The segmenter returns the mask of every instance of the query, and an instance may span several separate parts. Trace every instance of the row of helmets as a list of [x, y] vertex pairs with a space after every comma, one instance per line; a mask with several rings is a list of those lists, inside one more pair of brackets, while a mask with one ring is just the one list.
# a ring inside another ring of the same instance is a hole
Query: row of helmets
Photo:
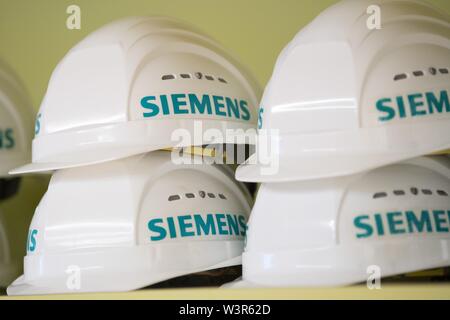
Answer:
[[[54, 171], [47, 191], [37, 208], [29, 230], [23, 274], [7, 288], [10, 295], [68, 292], [119, 291], [182, 281], [191, 285], [190, 279], [197, 278], [219, 284], [234, 278], [242, 261], [242, 279], [226, 286], [293, 286], [342, 285], [365, 281], [375, 266], [383, 277], [450, 265], [450, 160], [444, 155], [450, 147], [450, 108], [448, 94], [450, 83], [450, 18], [426, 4], [412, 0], [344, 0], [324, 11], [295, 37], [280, 55], [257, 112], [259, 89], [247, 71], [215, 42], [192, 27], [168, 18], [135, 17], [114, 22], [96, 31], [70, 50], [54, 71], [36, 120], [31, 163], [11, 171], [16, 174]], [[178, 147], [235, 145], [257, 142], [255, 152], [235, 171], [238, 181], [261, 183], [253, 208], [248, 186], [235, 180], [232, 165], [208, 163], [207, 158], [179, 152]], [[367, 26], [367, 6], [379, 5], [382, 15], [382, 29], [372, 29]], [[258, 135], [250, 136], [258, 121]]]

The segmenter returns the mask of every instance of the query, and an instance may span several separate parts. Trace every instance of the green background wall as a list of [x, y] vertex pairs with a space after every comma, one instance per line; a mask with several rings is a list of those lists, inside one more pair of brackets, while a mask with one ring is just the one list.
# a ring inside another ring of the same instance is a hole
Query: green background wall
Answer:
[[[86, 35], [106, 23], [121, 17], [136, 15], [167, 15], [180, 18], [198, 26], [236, 54], [255, 74], [261, 85], [265, 85], [271, 73], [273, 65], [279, 52], [298, 30], [307, 24], [321, 11], [337, 1], [333, 0], [170, 0], [9, 0], [0, 0], [0, 57], [10, 64], [17, 72], [29, 90], [36, 111], [45, 92], [48, 81], [52, 71], [58, 62], [69, 49]], [[44, 177], [25, 178], [18, 196], [0, 205], [0, 210], [6, 211], [7, 225], [26, 225], [46, 187], [48, 179]], [[66, 9], [71, 3], [81, 7], [81, 30], [68, 30], [65, 23], [67, 18]], [[14, 232], [11, 236], [19, 244], [16, 254], [22, 255], [26, 237], [26, 226], [19, 232]], [[428, 0], [433, 4], [450, 13], [450, 0]]]

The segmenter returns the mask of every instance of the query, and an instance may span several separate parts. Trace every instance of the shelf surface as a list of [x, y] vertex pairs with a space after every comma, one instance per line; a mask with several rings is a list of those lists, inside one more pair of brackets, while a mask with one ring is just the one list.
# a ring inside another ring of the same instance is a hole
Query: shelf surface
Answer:
[[252, 288], [246, 289], [201, 288], [165, 289], [144, 289], [130, 292], [110, 293], [95, 293], [52, 295], [28, 296], [18, 296], [12, 297], [0, 296], [0, 299], [55, 299], [59, 300], [70, 299], [143, 299], [168, 300], [166, 299], [194, 300], [208, 300], [212, 299], [237, 300], [255, 299], [260, 300], [293, 299], [297, 300], [318, 299], [450, 299], [450, 282], [443, 283], [392, 283], [382, 284], [381, 289], [369, 289], [364, 285], [360, 285], [336, 288]]

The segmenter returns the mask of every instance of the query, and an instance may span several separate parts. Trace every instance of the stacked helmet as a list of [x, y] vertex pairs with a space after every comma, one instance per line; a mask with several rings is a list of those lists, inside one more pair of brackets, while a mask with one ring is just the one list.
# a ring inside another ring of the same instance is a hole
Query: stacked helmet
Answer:
[[53, 73], [36, 121], [36, 134], [33, 141], [32, 162], [12, 172], [17, 173], [55, 171], [47, 191], [36, 210], [29, 232], [23, 275], [8, 288], [8, 294], [34, 294], [66, 292], [119, 291], [136, 289], [189, 275], [220, 269], [216, 274], [240, 264], [251, 199], [244, 185], [234, 180], [234, 172], [229, 166], [213, 164], [192, 152], [194, 146], [240, 144], [245, 147], [256, 133], [256, 109], [259, 93], [255, 83], [242, 66], [215, 42], [190, 26], [168, 18], [158, 17], [135, 17], [114, 22], [93, 33], [68, 52]]
[[243, 131], [256, 128], [256, 108], [259, 97], [259, 91], [253, 79], [238, 62], [217, 43], [190, 26], [175, 20], [163, 17], [136, 17], [121, 20], [108, 24], [90, 35], [69, 51], [53, 72], [47, 90], [36, 119], [36, 134], [33, 141], [32, 163], [17, 169], [11, 173], [48, 171], [109, 161], [159, 149], [219, 143], [249, 143], [238, 139], [244, 135], [226, 134], [232, 130]]
[[[450, 83], [450, 26], [448, 17], [419, 1], [359, 1], [347, 0], [330, 7], [300, 32], [283, 51], [278, 59], [271, 79], [264, 93], [259, 114], [259, 137], [270, 136], [270, 141], [259, 139], [255, 155], [237, 170], [237, 180], [262, 182], [249, 223], [247, 244], [243, 257], [243, 284], [295, 286], [344, 285], [366, 280], [373, 270], [378, 270], [381, 277], [449, 265], [450, 247], [450, 163], [445, 156], [423, 157], [427, 154], [444, 153], [450, 146], [450, 108], [448, 94]], [[381, 28], [370, 28], [368, 22], [372, 9], [381, 14]], [[265, 141], [274, 155], [272, 162], [258, 162]]]
[[[294, 181], [346, 175], [360, 172], [398, 161], [445, 150], [450, 148], [450, 114], [449, 93], [450, 79], [449, 38], [450, 34], [449, 17], [421, 2], [405, 0], [395, 1], [385, 0], [373, 1], [344, 0], [326, 10], [295, 36], [279, 56], [272, 76], [265, 90], [259, 111], [260, 127], [266, 131], [278, 130], [278, 137], [272, 139], [279, 164], [278, 174], [264, 174], [264, 164], [250, 165], [257, 163], [257, 153], [247, 160], [249, 164], [240, 167], [237, 173], [238, 180], [265, 182]], [[372, 6], [377, 6], [381, 15], [381, 29], [371, 29], [367, 24], [370, 17], [365, 11]]]
[[[17, 166], [22, 165], [29, 161], [31, 156], [30, 151], [32, 136], [32, 111], [28, 95], [24, 87], [11, 68], [4, 62], [0, 60], [0, 201], [4, 200], [12, 196], [18, 191], [20, 178], [12, 178], [8, 177], [8, 171]], [[15, 226], [7, 224], [6, 220], [5, 211], [0, 211], [0, 288], [5, 288], [20, 272], [22, 265], [20, 261], [18, 261], [13, 253], [16, 244], [11, 242], [11, 235], [19, 230], [14, 229], [20, 227], [20, 223], [16, 223]]]
[[28, 98], [28, 94], [20, 81], [8, 65], [0, 60], [0, 179], [8, 178], [8, 171], [29, 161], [31, 157], [30, 147], [33, 133], [32, 128], [33, 124], [31, 104]]
[[242, 184], [234, 180], [233, 172], [225, 166], [214, 165], [174, 164], [168, 151], [156, 151], [145, 154], [100, 164], [56, 171], [53, 175], [48, 189], [37, 209], [30, 227], [26, 256], [24, 262], [24, 274], [8, 288], [8, 294], [27, 294], [104, 291], [123, 291], [136, 289], [181, 276], [240, 264], [251, 200], [249, 193]]
[[450, 265], [450, 162], [448, 158], [435, 156], [418, 158], [378, 168], [368, 172], [334, 178], [282, 183], [266, 183], [261, 185], [250, 219], [246, 247], [243, 257], [243, 278], [250, 284], [269, 286], [328, 286], [343, 285], [365, 281], [373, 274], [384, 277]]
[[21, 267], [19, 261], [15, 261], [12, 256], [11, 251], [12, 247], [9, 238], [7, 230], [4, 219], [4, 213], [0, 211], [0, 288], [6, 288], [11, 282], [19, 274]]

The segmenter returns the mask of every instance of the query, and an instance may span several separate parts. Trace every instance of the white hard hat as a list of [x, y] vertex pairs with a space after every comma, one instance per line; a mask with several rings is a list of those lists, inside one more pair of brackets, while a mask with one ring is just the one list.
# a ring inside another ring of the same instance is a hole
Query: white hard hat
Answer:
[[384, 277], [450, 265], [450, 159], [442, 156], [416, 158], [363, 173], [343, 177], [284, 183], [266, 183], [261, 185], [248, 225], [246, 248], [243, 254], [243, 282], [232, 283], [231, 286], [255, 285], [260, 286], [330, 286], [351, 284], [368, 280], [371, 275]]
[[[278, 130], [278, 135], [273, 134], [273, 140], [278, 143], [278, 148], [274, 148], [279, 164], [278, 174], [262, 174], [263, 163], [256, 164], [256, 153], [237, 172], [237, 179], [244, 181], [270, 182], [303, 180], [339, 176], [361, 172], [381, 166], [450, 148], [450, 109], [449, 98], [450, 76], [450, 25], [448, 16], [419, 1], [350, 0], [342, 1], [326, 10], [300, 32], [280, 54], [272, 76], [264, 92], [259, 115], [260, 120], [259, 127], [266, 130]], [[377, 12], [381, 15], [381, 29], [375, 29]]]
[[132, 290], [177, 277], [212, 269], [240, 265], [247, 220], [250, 210], [250, 195], [244, 186], [233, 179], [233, 173], [225, 166], [202, 164], [173, 164], [169, 152], [162, 150], [100, 164], [57, 171], [52, 176], [48, 190], [36, 210], [30, 229], [27, 255], [24, 260], [24, 275], [17, 279], [7, 290], [9, 295], [52, 293]]
[[31, 157], [30, 150], [33, 133], [33, 119], [31, 104], [28, 98], [28, 95], [22, 84], [10, 67], [0, 60], [0, 179], [8, 176], [8, 171], [15, 167], [27, 163]]
[[0, 210], [0, 288], [6, 288], [20, 273], [21, 268], [21, 264], [13, 258], [11, 251], [12, 249], [11, 243], [8, 236], [7, 231], [5, 224], [4, 213]]
[[[159, 149], [206, 144], [193, 138], [196, 132], [203, 132], [212, 128], [222, 134], [207, 143], [235, 143], [234, 139], [225, 134], [227, 129], [242, 130], [256, 128], [256, 107], [259, 100], [259, 89], [253, 79], [238, 62], [214, 41], [186, 24], [165, 17], [132, 17], [111, 23], [91, 34], [68, 52], [53, 72], [36, 121], [36, 135], [33, 141], [32, 163], [12, 171], [12, 173], [47, 171], [104, 162]], [[177, 128], [190, 135], [191, 140], [171, 136]]]

